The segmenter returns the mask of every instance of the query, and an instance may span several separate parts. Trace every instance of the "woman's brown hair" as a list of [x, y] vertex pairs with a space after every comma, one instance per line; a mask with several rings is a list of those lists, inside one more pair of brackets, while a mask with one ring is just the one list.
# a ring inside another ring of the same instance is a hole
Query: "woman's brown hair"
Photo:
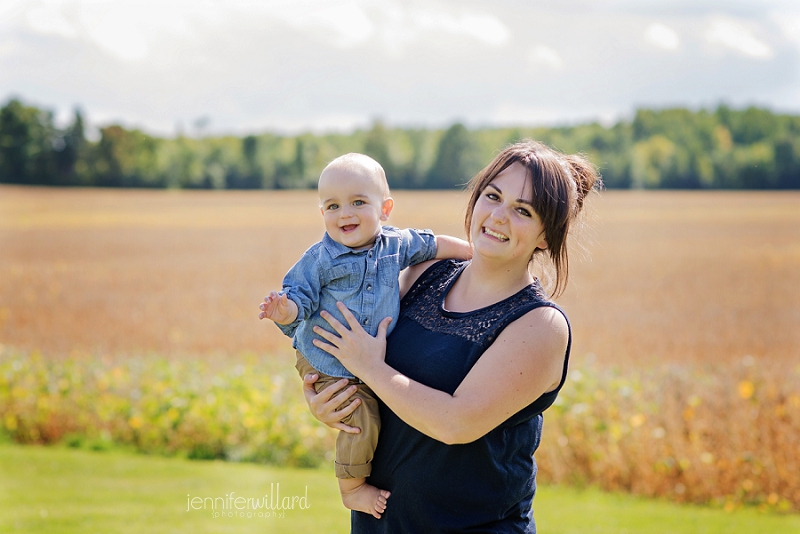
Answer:
[[[491, 163], [474, 177], [467, 186], [471, 194], [467, 208], [465, 226], [469, 237], [474, 207], [485, 187], [503, 171], [514, 163], [519, 163], [526, 168], [531, 182], [533, 197], [533, 208], [543, 224], [548, 253], [556, 272], [555, 286], [551, 295], [559, 296], [566, 287], [569, 273], [567, 239], [571, 224], [583, 208], [584, 200], [592, 189], [602, 187], [601, 179], [595, 167], [581, 155], [566, 155], [536, 141], [525, 140], [509, 146], [499, 153]], [[542, 250], [537, 248], [531, 261]]]

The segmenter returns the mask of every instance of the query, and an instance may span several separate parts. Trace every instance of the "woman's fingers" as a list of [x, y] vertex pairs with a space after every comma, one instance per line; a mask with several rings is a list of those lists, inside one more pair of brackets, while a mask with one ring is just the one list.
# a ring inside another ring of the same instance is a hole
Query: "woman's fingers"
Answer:
[[306, 396], [307, 398], [312, 397], [319, 403], [326, 403], [331, 400], [332, 397], [343, 389], [348, 385], [348, 379], [342, 379], [327, 386], [318, 392], [316, 392], [313, 385], [319, 378], [318, 374], [311, 374], [304, 377], [304, 392], [309, 392]]
[[385, 339], [387, 335], [388, 328], [392, 320], [392, 317], [386, 317], [380, 322], [376, 336], [376, 338], [381, 339]]
[[356, 399], [347, 406], [338, 411], [338, 407], [352, 396], [357, 389], [355, 385], [348, 387], [349, 381], [344, 379], [326, 386], [318, 394], [315, 390], [314, 384], [320, 377], [316, 374], [304, 375], [303, 382], [304, 396], [313, 416], [321, 422], [333, 428], [350, 433], [360, 433], [360, 429], [341, 423], [342, 419], [353, 413], [361, 403], [360, 399]]
[[321, 337], [329, 342], [334, 345], [336, 344], [336, 340], [341, 340], [341, 337], [328, 331], [323, 328], [319, 326], [315, 326], [313, 329], [314, 332]]
[[[339, 421], [330, 426], [352, 434], [360, 433], [360, 428], [347, 425], [341, 421], [354, 412], [361, 404], [361, 400], [357, 397], [350, 404], [343, 408], [332, 413], [337, 419]], [[354, 386], [351, 391], [347, 390], [330, 401], [332, 404], [335, 400], [337, 403], [340, 397], [348, 398], [357, 391]]]
[[360, 326], [358, 321], [352, 312], [347, 308], [343, 302], [337, 300], [337, 307], [344, 317], [350, 328], [350, 330], [354, 330]]
[[347, 387], [350, 382], [346, 379], [342, 379], [328, 385], [318, 392], [316, 392], [313, 384], [318, 378], [311, 379], [310, 376], [317, 377], [317, 375], [307, 375], [304, 379], [304, 393], [314, 415], [323, 422], [330, 418], [330, 414], [336, 411], [340, 405], [348, 399], [355, 390], [355, 386], [351, 386], [353, 391], [348, 392]]
[[363, 329], [356, 317], [347, 307], [343, 302], [339, 301], [336, 303], [337, 308], [345, 319], [349, 328], [342, 324], [338, 319], [328, 312], [324, 310], [320, 312], [320, 316], [328, 322], [335, 331], [341, 337], [345, 336], [347, 332], [356, 332]]
[[[341, 353], [338, 347], [333, 340], [334, 339], [341, 341], [341, 339], [328, 333], [328, 335], [332, 336], [331, 342], [327, 343], [319, 339], [312, 339], [312, 343], [317, 347], [327, 352], [338, 359], [342, 358], [341, 357]], [[315, 332], [324, 337], [326, 336], [321, 333], [325, 331], [319, 327], [315, 327]]]
[[328, 322], [337, 334], [341, 335], [348, 330], [338, 319], [328, 312], [323, 310], [319, 315]]
[[360, 428], [347, 425], [341, 421], [354, 412], [361, 405], [361, 399], [357, 398], [353, 400], [350, 404], [341, 409], [336, 409], [348, 400], [356, 392], [357, 388], [354, 384], [349, 387], [344, 389], [339, 393], [332, 397], [328, 403], [334, 410], [330, 415], [338, 421], [330, 426], [349, 433], [360, 433]]
[[347, 433], [356, 434], [360, 433], [360, 429], [356, 427], [349, 426], [341, 422], [331, 425], [331, 427], [343, 431]]
[[308, 374], [303, 377], [303, 387], [304, 395], [307, 401], [312, 397], [317, 395], [316, 391], [313, 385], [319, 378], [319, 374]]
[[329, 402], [338, 415], [340, 420], [342, 419], [354, 411], [353, 404], [361, 403], [359, 399], [354, 399], [354, 402], [340, 410], [338, 408], [344, 404], [355, 393], [357, 389], [356, 385], [351, 385], [333, 396]]

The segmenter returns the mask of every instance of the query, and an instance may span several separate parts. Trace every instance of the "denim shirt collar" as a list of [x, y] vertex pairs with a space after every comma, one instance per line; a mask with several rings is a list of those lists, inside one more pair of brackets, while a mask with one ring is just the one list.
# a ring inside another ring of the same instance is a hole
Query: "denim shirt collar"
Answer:
[[[358, 254], [366, 252], [370, 249], [355, 250], [340, 243], [333, 240], [326, 231], [321, 242], [332, 258], [338, 258], [338, 257], [348, 253]], [[381, 227], [381, 231], [375, 240], [376, 244], [383, 234], [383, 227]]]

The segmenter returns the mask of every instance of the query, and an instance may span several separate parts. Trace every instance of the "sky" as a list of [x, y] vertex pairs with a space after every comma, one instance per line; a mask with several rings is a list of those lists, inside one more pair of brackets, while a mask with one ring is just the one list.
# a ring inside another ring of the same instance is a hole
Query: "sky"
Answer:
[[470, 127], [559, 125], [598, 121], [606, 125], [632, 116], [636, 108], [741, 106], [756, 105], [783, 112], [800, 113], [800, 0], [427, 0], [0, 0], [0, 106], [13, 97], [54, 112], [61, 123], [69, 120], [78, 105], [94, 127], [114, 123], [160, 135], [189, 135], [350, 131], [380, 120], [391, 126], [439, 128], [459, 121]]

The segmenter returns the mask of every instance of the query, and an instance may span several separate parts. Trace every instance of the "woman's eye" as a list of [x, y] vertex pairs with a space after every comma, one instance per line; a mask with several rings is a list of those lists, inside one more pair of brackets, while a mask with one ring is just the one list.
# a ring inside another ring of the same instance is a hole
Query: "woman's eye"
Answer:
[[490, 192], [486, 194], [486, 197], [490, 199], [491, 200], [498, 200], [499, 198], [499, 196], [497, 194]]
[[517, 211], [522, 215], [526, 217], [530, 217], [531, 215], [531, 214], [527, 209], [523, 208], [518, 208]]

